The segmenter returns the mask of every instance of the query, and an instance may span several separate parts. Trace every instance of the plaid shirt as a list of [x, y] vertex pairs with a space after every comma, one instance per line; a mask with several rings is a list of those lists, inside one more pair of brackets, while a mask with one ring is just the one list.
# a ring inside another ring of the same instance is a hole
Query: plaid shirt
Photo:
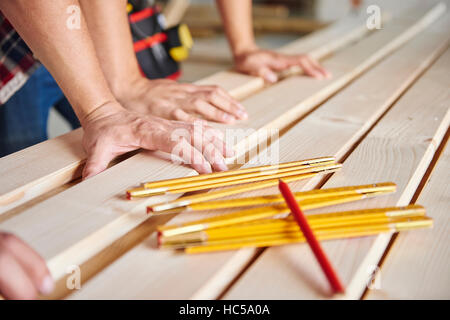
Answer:
[[0, 105], [4, 104], [11, 96], [23, 86], [30, 76], [40, 64], [35, 60], [31, 51], [2, 13], [0, 11]]

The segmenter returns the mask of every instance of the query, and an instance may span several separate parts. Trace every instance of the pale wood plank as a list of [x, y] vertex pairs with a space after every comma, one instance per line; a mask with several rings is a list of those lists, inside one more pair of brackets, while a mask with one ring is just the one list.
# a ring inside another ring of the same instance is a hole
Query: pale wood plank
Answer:
[[[405, 205], [409, 203], [450, 123], [450, 93], [448, 89], [450, 82], [450, 51], [447, 52], [435, 63], [383, 118], [346, 160], [342, 171], [336, 174], [324, 186], [331, 187], [383, 181], [392, 181], [398, 184], [398, 192], [391, 196], [369, 200], [362, 203], [340, 206], [339, 209], [361, 208], [400, 205]], [[268, 249], [226, 295], [226, 299], [239, 299], [250, 297], [257, 299], [266, 298], [282, 299], [325, 298], [329, 292], [329, 287], [308, 247], [301, 244]], [[365, 289], [374, 267], [376, 267], [390, 239], [391, 234], [385, 234], [376, 237], [372, 237], [324, 242], [323, 246], [347, 288], [343, 298], [359, 299]], [[271, 276], [276, 269], [277, 277]]]
[[379, 289], [371, 289], [365, 298], [370, 300], [377, 299], [450, 299], [450, 275], [448, 271], [450, 263], [450, 218], [449, 214], [450, 208], [450, 148], [448, 145], [443, 152], [425, 187], [422, 191], [416, 203], [423, 205], [427, 210], [427, 214], [435, 220], [433, 229], [423, 230], [407, 233], [400, 233], [391, 248], [378, 274], [378, 278], [375, 283], [379, 285]]
[[81, 144], [82, 130], [79, 129], [72, 132], [23, 150], [5, 157], [0, 160], [0, 175], [2, 179], [0, 186], [0, 215], [5, 212], [51, 190], [57, 186], [64, 184], [80, 176], [85, 157], [85, 153]]
[[[253, 133], [248, 135], [244, 140], [239, 141], [235, 146], [235, 150], [238, 156], [249, 149], [247, 145], [254, 146], [260, 132], [264, 130], [268, 131], [272, 129], [281, 130], [286, 127], [318, 105], [382, 59], [404, 44], [442, 15], [446, 10], [446, 6], [441, 3], [435, 6], [422, 6], [397, 17], [383, 29], [362, 40], [354, 45], [339, 52], [324, 62], [324, 66], [333, 73], [333, 79], [320, 81], [316, 81], [300, 76], [293, 76], [270, 87], [244, 100], [244, 104], [248, 111], [251, 122], [238, 124], [235, 128], [248, 129], [253, 129]], [[282, 96], [282, 103], [279, 102]]]
[[190, 5], [191, 0], [169, 0], [163, 10], [163, 14], [165, 18], [167, 26], [169, 28], [176, 25], [180, 23]]
[[[295, 159], [334, 154], [338, 157], [342, 157], [396, 99], [434, 60], [448, 44], [447, 28], [450, 24], [448, 16], [443, 22], [427, 30], [334, 97], [319, 108], [286, 133], [280, 140], [280, 161], [291, 161]], [[242, 268], [253, 256], [254, 250], [249, 249], [236, 252], [226, 252], [195, 256], [177, 255], [170, 252], [155, 249], [155, 235], [153, 234], [140, 245], [130, 251], [83, 286], [82, 290], [73, 294], [70, 298], [79, 299], [101, 298], [116, 299], [168, 299], [215, 298], [223, 290]], [[204, 217], [205, 213], [185, 213], [177, 216], [172, 222], [180, 222]], [[319, 179], [315, 179], [306, 184], [300, 183], [295, 185], [295, 190], [304, 190], [314, 187]], [[277, 192], [273, 188], [264, 193]], [[393, 75], [386, 78], [387, 73]]]
[[[2, 175], [8, 183], [2, 185], [0, 191], [0, 214], [9, 210], [48, 191], [81, 176], [81, 167], [86, 159], [81, 143], [82, 133], [81, 129], [55, 139], [44, 142], [34, 147], [23, 150], [19, 153], [0, 159]], [[364, 25], [362, 17], [349, 17], [349, 18], [318, 32], [293, 43], [287, 47], [288, 52], [308, 52], [316, 50], [329, 53], [365, 34], [362, 29]], [[262, 88], [264, 84], [260, 79], [236, 73], [221, 72], [195, 83], [206, 85], [214, 84], [222, 86], [233, 96], [240, 99]], [[342, 42], [334, 38], [344, 37]]]

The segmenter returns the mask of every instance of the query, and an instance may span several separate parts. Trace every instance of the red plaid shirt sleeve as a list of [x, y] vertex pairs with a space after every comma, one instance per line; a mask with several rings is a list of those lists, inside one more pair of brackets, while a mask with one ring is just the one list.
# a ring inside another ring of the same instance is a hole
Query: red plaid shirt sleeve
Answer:
[[15, 30], [7, 19], [6, 19], [0, 11], [0, 105], [4, 104], [9, 98], [25, 84], [29, 77], [36, 69], [39, 65], [39, 62], [35, 60], [31, 51]]

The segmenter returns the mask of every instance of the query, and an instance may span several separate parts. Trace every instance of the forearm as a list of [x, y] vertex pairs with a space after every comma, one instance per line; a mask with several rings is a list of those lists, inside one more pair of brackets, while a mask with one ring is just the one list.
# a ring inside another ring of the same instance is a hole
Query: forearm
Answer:
[[246, 52], [256, 49], [252, 24], [252, 0], [216, 0], [219, 10], [221, 14], [226, 34], [234, 56], [238, 56]]
[[67, 22], [71, 15], [67, 11], [70, 6], [79, 6], [78, 0], [41, 1], [37, 0], [15, 0], [13, 1], [1, 1], [0, 8], [24, 40], [32, 50], [37, 58], [47, 67], [71, 103], [81, 121], [94, 110], [114, 98], [105, 80], [97, 59], [93, 45], [82, 14], [80, 28], [70, 28]]
[[133, 49], [133, 42], [127, 16], [126, 8], [127, 0], [120, 0], [108, 1], [107, 6], [104, 0], [80, 0], [81, 5], [86, 19], [103, 72], [110, 87], [115, 94], [120, 96], [121, 91], [126, 90], [127, 84], [132, 83], [134, 79], [141, 77], [136, 56]]

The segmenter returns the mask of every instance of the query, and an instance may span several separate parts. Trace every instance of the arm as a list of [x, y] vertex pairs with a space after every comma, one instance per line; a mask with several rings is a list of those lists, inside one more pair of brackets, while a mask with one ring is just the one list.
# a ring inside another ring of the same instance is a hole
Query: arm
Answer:
[[11, 23], [33, 51], [34, 55], [47, 67], [71, 103], [82, 124], [85, 117], [97, 108], [114, 99], [103, 76], [96, 57], [94, 48], [85, 24], [82, 19], [80, 29], [71, 30], [67, 26], [67, 18], [68, 20], [67, 7], [77, 5], [77, 0], [43, 1], [14, 0], [16, 1], [1, 1], [0, 8]]
[[[152, 150], [160, 150], [170, 153], [180, 142], [184, 147], [183, 159], [198, 171], [202, 173], [211, 171], [211, 163], [217, 171], [226, 169], [222, 155], [227, 153], [224, 144], [217, 137], [217, 132], [204, 139], [194, 147], [194, 140], [186, 138], [174, 138], [172, 133], [178, 129], [183, 130], [193, 137], [194, 126], [181, 123], [177, 123], [150, 116], [145, 116], [126, 110], [114, 97], [102, 72], [88, 28], [80, 11], [81, 22], [79, 28], [71, 29], [67, 27], [67, 7], [72, 6], [80, 6], [79, 0], [42, 1], [38, 0], [17, 0], [13, 1], [0, 1], [0, 8], [37, 56], [51, 72], [76, 111], [84, 130], [83, 144], [88, 156], [83, 174], [84, 178], [90, 177], [106, 169], [110, 161], [118, 155], [141, 148]], [[208, 153], [204, 149], [214, 139], [216, 148]], [[192, 160], [191, 154], [197, 155], [197, 161]], [[216, 159], [212, 156], [213, 151], [218, 154]]]
[[259, 49], [255, 43], [252, 25], [252, 0], [216, 0], [223, 20], [225, 30], [234, 58], [236, 70], [245, 73], [264, 78], [268, 82], [272, 83], [278, 81], [277, 73], [290, 67], [296, 65], [301, 67], [306, 74], [319, 79], [330, 76], [330, 74], [318, 64], [318, 62], [306, 55], [286, 55], [270, 51]]
[[174, 81], [166, 80], [151, 81], [141, 75], [133, 48], [131, 34], [126, 12], [126, 0], [109, 1], [107, 7], [104, 0], [80, 0], [94, 43], [104, 73], [109, 84], [118, 100], [128, 109], [144, 114], [150, 114], [160, 116], [165, 118], [191, 122], [196, 120], [195, 114], [199, 114], [208, 120], [231, 123], [238, 119], [246, 119], [246, 114], [243, 107], [223, 90], [213, 86], [196, 86], [188, 84], [179, 84]]

